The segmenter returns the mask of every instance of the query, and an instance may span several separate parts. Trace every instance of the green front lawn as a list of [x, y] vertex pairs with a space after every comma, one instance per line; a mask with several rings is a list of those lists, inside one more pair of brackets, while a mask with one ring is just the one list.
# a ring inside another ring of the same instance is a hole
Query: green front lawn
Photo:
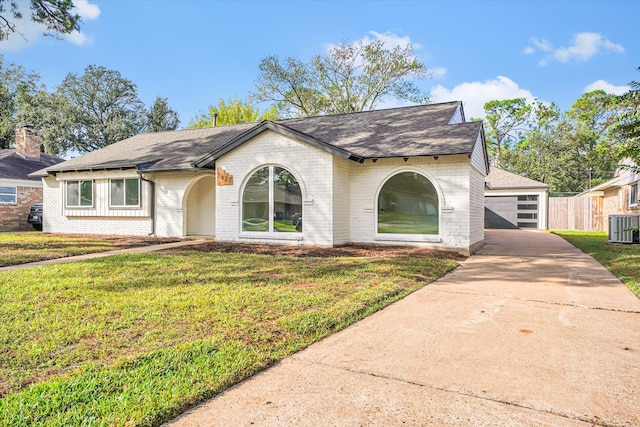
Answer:
[[594, 258], [604, 266], [629, 287], [634, 293], [640, 297], [640, 245], [634, 244], [628, 244], [608, 243], [608, 237], [606, 232], [562, 231], [554, 230], [553, 233], [562, 237], [570, 243]]
[[84, 235], [68, 235], [46, 234], [39, 232], [34, 231], [30, 232], [6, 232], [0, 233], [0, 267], [73, 256], [122, 249], [128, 247], [177, 241], [181, 239], [146, 237], [103, 236], [99, 237]]
[[455, 261], [419, 257], [325, 258], [186, 251], [167, 253], [119, 255], [85, 262], [62, 264], [0, 273], [0, 426], [138, 425], [145, 426], [157, 425], [317, 340], [343, 328], [431, 282], [456, 266]]

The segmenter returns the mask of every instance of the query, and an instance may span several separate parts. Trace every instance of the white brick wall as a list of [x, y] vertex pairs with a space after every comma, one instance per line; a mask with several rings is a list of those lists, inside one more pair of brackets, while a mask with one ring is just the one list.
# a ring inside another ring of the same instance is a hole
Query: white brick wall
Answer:
[[[470, 164], [468, 156], [440, 156], [438, 160], [431, 158], [412, 158], [406, 162], [402, 159], [381, 159], [374, 163], [368, 159], [364, 164], [353, 163], [351, 173], [350, 203], [351, 233], [351, 241], [360, 243], [406, 245], [416, 245], [454, 248], [463, 252], [468, 251], [470, 244], [470, 222], [469, 218], [470, 204], [469, 198], [470, 180], [469, 176]], [[440, 205], [439, 236], [424, 235], [411, 237], [404, 239], [390, 235], [376, 236], [377, 224], [376, 211], [377, 196], [383, 184], [393, 175], [408, 171], [420, 173], [430, 180], [438, 192]]]
[[[189, 172], [156, 174], [152, 178], [155, 183], [156, 213], [155, 231], [158, 236], [182, 236], [190, 234], [215, 234], [216, 240], [229, 241], [329, 245], [338, 245], [348, 243], [397, 244], [454, 248], [462, 252], [473, 250], [482, 243], [484, 219], [483, 175], [466, 155], [420, 158], [404, 159], [381, 159], [374, 163], [369, 160], [362, 164], [340, 158], [307, 144], [295, 141], [271, 131], [266, 131], [217, 160], [216, 166], [222, 168], [233, 177], [233, 185], [215, 186], [214, 172]], [[239, 231], [242, 190], [247, 179], [258, 169], [267, 165], [278, 165], [292, 172], [300, 184], [303, 202], [303, 233], [248, 233]], [[383, 184], [393, 175], [407, 171], [419, 172], [431, 181], [439, 195], [439, 235], [401, 236], [377, 235], [377, 196]], [[48, 232], [145, 235], [151, 231], [149, 188], [145, 187], [142, 210], [147, 216], [126, 218], [113, 211], [107, 216], [71, 216], [64, 210], [61, 181], [49, 176], [44, 184], [45, 220], [44, 229]]]
[[[68, 233], [84, 233], [134, 235], [146, 235], [152, 232], [151, 209], [151, 191], [148, 183], [141, 181], [141, 196], [142, 206], [138, 209], [109, 209], [108, 193], [109, 179], [125, 177], [138, 177], [135, 171], [58, 174], [58, 177], [48, 177], [44, 180], [43, 199], [45, 212], [43, 228], [45, 232]], [[156, 214], [155, 233], [161, 237], [180, 237], [187, 234], [184, 216], [186, 202], [184, 198], [185, 190], [194, 188], [197, 196], [205, 202], [199, 206], [200, 211], [195, 213], [193, 230], [199, 234], [212, 234], [214, 229], [213, 224], [207, 226], [205, 218], [201, 215], [203, 211], [213, 212], [214, 198], [214, 188], [206, 189], [214, 184], [212, 172], [203, 174], [209, 178], [202, 179], [204, 175], [191, 172], [157, 174], [151, 178], [155, 182]], [[94, 178], [94, 206], [90, 209], [70, 209], [64, 207], [64, 179], [91, 179]]]
[[341, 245], [349, 243], [351, 238], [350, 226], [351, 222], [350, 218], [351, 178], [350, 172], [354, 163], [352, 161], [335, 157], [333, 159], [333, 220], [334, 224], [333, 237], [333, 245]]
[[[149, 215], [144, 216], [145, 209], [113, 210], [108, 210], [108, 190], [106, 193], [104, 188], [108, 186], [108, 178], [103, 176], [94, 183], [94, 208], [73, 210], [64, 208], [64, 181], [58, 180], [54, 177], [48, 177], [43, 180], [43, 203], [44, 207], [43, 220], [43, 231], [54, 233], [91, 234], [144, 235], [151, 233], [151, 223]], [[83, 179], [68, 175], [68, 179]], [[128, 216], [122, 216], [121, 212]]]
[[[180, 237], [188, 234], [187, 223], [187, 213], [189, 196], [186, 192], [195, 191], [199, 194], [199, 190], [207, 192], [206, 186], [213, 185], [212, 178], [214, 172], [197, 173], [191, 172], [182, 172], [180, 173], [168, 173], [156, 174], [153, 179], [156, 189], [156, 235], [163, 237]], [[199, 223], [205, 224], [207, 220], [200, 217], [202, 212], [198, 212], [193, 219]], [[202, 229], [204, 235], [212, 233], [213, 227]], [[211, 200], [212, 195], [204, 195], [203, 201]], [[192, 231], [201, 230], [201, 225], [194, 226]], [[211, 206], [212, 222], [215, 217]], [[204, 206], [203, 211], [208, 210]]]
[[472, 166], [469, 171], [470, 173], [470, 186], [471, 190], [469, 195], [470, 199], [470, 210], [469, 214], [470, 226], [470, 247], [472, 252], [476, 250], [483, 245], [484, 241], [484, 178], [485, 176]]
[[485, 176], [490, 172], [487, 168], [486, 152], [486, 148], [482, 141], [481, 135], [478, 135], [471, 157], [471, 164], [481, 173]]
[[[271, 131], [267, 131], [232, 151], [216, 161], [216, 166], [220, 167], [233, 176], [233, 186], [218, 186], [216, 190], [216, 239], [223, 241], [265, 242], [282, 243], [298, 243], [324, 245], [334, 245], [333, 190], [334, 177], [332, 171], [334, 156], [320, 149], [290, 139]], [[256, 170], [266, 165], [278, 165], [292, 172], [301, 186], [303, 202], [303, 233], [276, 233], [272, 235], [240, 232], [240, 209], [242, 190], [246, 181]]]
[[212, 175], [203, 177], [196, 182], [187, 190], [186, 195], [185, 209], [186, 217], [186, 235], [213, 236], [215, 233], [215, 177]]

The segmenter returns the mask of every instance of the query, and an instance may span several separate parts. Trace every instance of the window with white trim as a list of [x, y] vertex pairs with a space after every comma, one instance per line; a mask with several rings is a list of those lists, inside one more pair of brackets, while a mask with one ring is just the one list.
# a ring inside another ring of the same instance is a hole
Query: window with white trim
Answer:
[[378, 196], [377, 227], [377, 232], [384, 234], [398, 234], [411, 235], [415, 234], [426, 235], [439, 235], [439, 204], [437, 191], [431, 182], [423, 175], [413, 172], [402, 172], [393, 176], [385, 182]]
[[630, 185], [629, 194], [629, 206], [638, 206], [639, 198], [638, 188], [639, 184], [640, 183], [636, 182]]
[[93, 180], [77, 180], [75, 181], [66, 181], [65, 188], [66, 186], [66, 207], [93, 207]]
[[17, 187], [13, 186], [0, 186], [0, 204], [17, 204]]
[[242, 232], [265, 232], [269, 233], [280, 232], [302, 232], [302, 195], [300, 186], [293, 174], [286, 169], [276, 166], [266, 166], [254, 172], [247, 182], [243, 191], [242, 200]]
[[130, 178], [126, 179], [110, 179], [110, 207], [140, 207], [140, 180], [137, 178]]

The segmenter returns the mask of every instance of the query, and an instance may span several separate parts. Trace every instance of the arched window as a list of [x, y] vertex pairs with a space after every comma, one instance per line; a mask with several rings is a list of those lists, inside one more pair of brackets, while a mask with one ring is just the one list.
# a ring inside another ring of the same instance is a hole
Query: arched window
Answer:
[[249, 232], [302, 232], [302, 195], [300, 186], [293, 174], [281, 167], [275, 166], [266, 166], [256, 171], [248, 180], [242, 195], [242, 231]]
[[439, 234], [439, 207], [438, 196], [434, 186], [428, 179], [418, 173], [410, 172], [402, 172], [390, 178], [383, 186], [378, 197], [377, 233], [402, 234], [420, 234], [435, 235]]

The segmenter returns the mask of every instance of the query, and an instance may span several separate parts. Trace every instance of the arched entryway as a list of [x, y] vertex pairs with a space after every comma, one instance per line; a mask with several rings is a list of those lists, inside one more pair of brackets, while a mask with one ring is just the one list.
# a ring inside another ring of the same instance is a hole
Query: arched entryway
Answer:
[[187, 190], [184, 208], [185, 211], [186, 225], [185, 235], [189, 236], [215, 236], [215, 180], [213, 176], [206, 176], [199, 179]]

